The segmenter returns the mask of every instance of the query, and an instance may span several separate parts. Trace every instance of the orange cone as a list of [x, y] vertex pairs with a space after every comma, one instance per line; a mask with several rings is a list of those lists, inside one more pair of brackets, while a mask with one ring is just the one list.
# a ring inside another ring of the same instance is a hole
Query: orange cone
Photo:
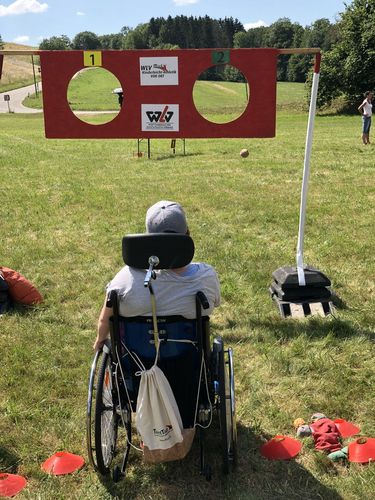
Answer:
[[260, 450], [262, 455], [268, 459], [281, 460], [287, 460], [293, 458], [298, 454], [301, 449], [302, 445], [299, 441], [289, 437], [280, 435], [277, 435], [266, 443], [262, 445]]
[[348, 447], [348, 458], [350, 462], [363, 463], [367, 463], [375, 461], [375, 438], [369, 438], [361, 437], [350, 443]]
[[338, 419], [333, 420], [342, 438], [347, 438], [355, 435], [360, 433], [360, 428], [355, 425], [354, 424], [343, 419], [336, 418]]
[[67, 452], [57, 452], [45, 461], [41, 466], [44, 471], [50, 474], [57, 475], [62, 475], [71, 473], [76, 471], [83, 467], [84, 463], [85, 463], [83, 458], [77, 455], [72, 454]]
[[11, 497], [17, 494], [26, 486], [27, 482], [25, 478], [19, 475], [10, 474], [4, 473], [0, 473], [0, 497]]

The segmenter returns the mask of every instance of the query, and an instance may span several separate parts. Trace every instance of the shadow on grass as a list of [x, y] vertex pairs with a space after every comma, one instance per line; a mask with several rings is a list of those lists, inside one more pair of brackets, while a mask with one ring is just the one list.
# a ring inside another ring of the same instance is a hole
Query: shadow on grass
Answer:
[[1, 446], [0, 447], [0, 472], [3, 473], [11, 473], [16, 474], [18, 469], [18, 465], [20, 461], [20, 459], [18, 456], [11, 452], [7, 449]]
[[[271, 336], [277, 339], [292, 339], [304, 335], [311, 340], [324, 338], [329, 335], [336, 339], [347, 339], [356, 336], [362, 336], [371, 341], [375, 341], [375, 332], [360, 325], [353, 325], [352, 322], [331, 316], [324, 318], [308, 318], [301, 320], [274, 318], [265, 319], [251, 318], [243, 319], [237, 322], [232, 320], [228, 321], [226, 325], [215, 327], [218, 333], [223, 334], [226, 342], [242, 343], [248, 341], [263, 341]], [[244, 334], [244, 330], [249, 333]], [[238, 334], [235, 330], [239, 330]]]
[[201, 153], [186, 153], [185, 155], [182, 153], [177, 153], [176, 151], [176, 154], [160, 154], [158, 157], [154, 158], [151, 157], [152, 160], [159, 161], [170, 160], [178, 158], [184, 158], [200, 156], [203, 154]]
[[349, 309], [349, 308], [346, 302], [333, 291], [332, 294], [331, 299], [335, 307], [340, 310]]
[[113, 483], [109, 476], [100, 480], [111, 496], [118, 498], [165, 498], [194, 499], [198, 498], [213, 499], [242, 499], [251, 500], [286, 499], [321, 499], [338, 500], [342, 498], [336, 491], [325, 486], [300, 464], [294, 460], [284, 461], [270, 461], [260, 455], [260, 446], [272, 436], [257, 435], [252, 429], [238, 425], [238, 463], [236, 469], [228, 475], [221, 474], [221, 453], [220, 430], [214, 425], [207, 436], [207, 462], [212, 466], [212, 481], [207, 481], [199, 472], [199, 446], [196, 440], [190, 453], [183, 461], [152, 465], [144, 464], [138, 456], [133, 466], [134, 453], [130, 456], [129, 474], [118, 483]]
[[9, 310], [2, 314], [9, 316], [11, 315], [22, 316], [31, 316], [45, 308], [45, 306], [41, 305], [26, 305], [19, 303], [15, 303], [10, 306]]

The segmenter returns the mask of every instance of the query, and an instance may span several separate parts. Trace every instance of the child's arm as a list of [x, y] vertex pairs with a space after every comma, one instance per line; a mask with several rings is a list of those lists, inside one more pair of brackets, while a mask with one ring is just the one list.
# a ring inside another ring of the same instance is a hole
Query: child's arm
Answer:
[[96, 352], [102, 348], [105, 341], [109, 335], [109, 319], [113, 314], [113, 308], [107, 306], [107, 296], [106, 298], [100, 314], [98, 322], [97, 336], [94, 343], [93, 348]]

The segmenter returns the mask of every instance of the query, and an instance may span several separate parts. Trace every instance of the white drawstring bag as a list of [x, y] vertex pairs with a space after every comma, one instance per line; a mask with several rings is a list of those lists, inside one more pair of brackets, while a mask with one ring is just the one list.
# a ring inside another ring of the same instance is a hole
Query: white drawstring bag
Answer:
[[182, 419], [173, 393], [169, 383], [163, 372], [157, 365], [160, 343], [158, 332], [155, 297], [150, 285], [150, 293], [153, 316], [153, 331], [156, 353], [154, 364], [149, 370], [145, 370], [144, 366], [140, 366], [141, 370], [140, 374], [141, 378], [137, 399], [136, 416], [136, 426], [143, 442], [143, 454], [145, 462], [156, 463], [177, 460], [184, 458], [191, 447], [195, 433], [195, 428], [183, 429]]
[[195, 429], [183, 429], [182, 421], [178, 407], [175, 398], [168, 381], [161, 369], [155, 364], [148, 370], [141, 371], [141, 378], [137, 401], [136, 416], [136, 426], [143, 442], [143, 446], [144, 458], [146, 462], [155, 463], [183, 459], [190, 449], [195, 433]]

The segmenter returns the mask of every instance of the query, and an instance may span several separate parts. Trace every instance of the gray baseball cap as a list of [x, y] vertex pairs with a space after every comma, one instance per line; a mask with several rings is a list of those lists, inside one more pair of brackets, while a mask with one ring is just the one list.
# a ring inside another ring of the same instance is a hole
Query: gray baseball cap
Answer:
[[148, 233], [159, 233], [168, 232], [186, 234], [188, 229], [185, 213], [181, 205], [172, 201], [163, 200], [158, 202], [149, 208], [146, 214], [146, 229]]

